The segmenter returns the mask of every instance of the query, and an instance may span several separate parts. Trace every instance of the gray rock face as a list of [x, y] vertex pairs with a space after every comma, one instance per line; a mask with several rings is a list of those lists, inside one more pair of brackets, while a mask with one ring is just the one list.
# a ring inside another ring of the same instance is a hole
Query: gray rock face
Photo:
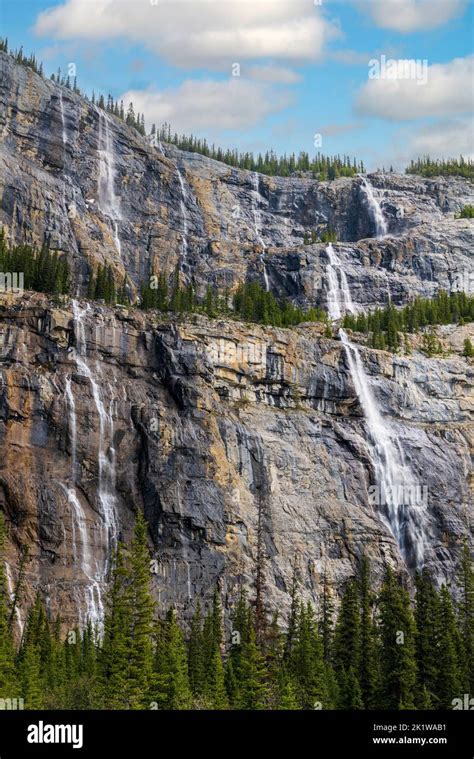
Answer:
[[[44, 243], [68, 254], [78, 283], [85, 287], [91, 269], [104, 262], [111, 263], [120, 278], [125, 273], [135, 287], [158, 271], [171, 272], [178, 262], [201, 293], [209, 282], [221, 288], [232, 287], [247, 277], [263, 279], [262, 251], [272, 291], [306, 305], [326, 305], [328, 283], [325, 273], [327, 258], [324, 245], [303, 246], [305, 232], [335, 228], [356, 305], [366, 307], [392, 299], [397, 304], [416, 294], [431, 294], [439, 288], [473, 290], [473, 220], [454, 220], [454, 213], [474, 199], [472, 184], [457, 178], [426, 179], [394, 174], [374, 174], [370, 178], [388, 224], [388, 238], [374, 240], [375, 226], [359, 177], [322, 183], [309, 178], [267, 177], [236, 169], [196, 154], [182, 152], [167, 144], [157, 148], [113, 116], [104, 117], [100, 110], [74, 93], [15, 64], [10, 57], [0, 53], [0, 122], [3, 130], [0, 145], [0, 220], [11, 240]], [[111, 186], [104, 186], [104, 176], [110, 178]]]
[[[124, 309], [72, 303], [59, 309], [41, 295], [0, 295], [0, 506], [9, 521], [9, 565], [14, 582], [22, 547], [29, 546], [26, 603], [40, 588], [53, 613], [60, 610], [67, 626], [101, 613], [106, 575], [115, 541], [130, 534], [136, 510], [143, 508], [148, 519], [154, 559], [151, 568], [156, 599], [191, 614], [196, 595], [208, 599], [218, 581], [228, 604], [242, 581], [253, 592], [259, 515], [263, 526], [267, 608], [287, 611], [294, 560], [301, 570], [304, 596], [317, 602], [322, 572], [339, 592], [363, 552], [369, 554], [378, 580], [386, 563], [408, 571], [381, 507], [371, 501], [375, 472], [369, 432], [342, 343], [324, 338], [322, 325], [304, 325], [292, 331], [195, 318], [179, 321]], [[177, 263], [202, 293], [208, 283], [231, 288], [247, 278], [268, 278], [272, 291], [303, 305], [327, 305], [328, 285], [326, 245], [303, 245], [305, 232], [335, 228], [339, 242], [333, 246], [345, 271], [355, 305], [360, 309], [391, 301], [401, 305], [417, 294], [432, 295], [439, 289], [473, 291], [472, 220], [457, 220], [454, 213], [474, 200], [472, 185], [460, 179], [431, 179], [378, 173], [369, 177], [388, 225], [388, 236], [375, 240], [374, 220], [359, 177], [320, 183], [310, 178], [270, 178], [235, 169], [167, 145], [155, 148], [133, 130], [66, 89], [42, 79], [0, 53], [0, 222], [11, 241], [44, 242], [68, 255], [80, 293], [97, 264], [108, 263], [135, 288], [153, 272], [173, 270]], [[412, 337], [412, 355], [401, 357], [360, 347], [363, 363], [383, 418], [391, 425], [416, 482], [426, 496], [425, 564], [439, 582], [452, 578], [464, 539], [472, 540], [472, 363], [462, 357], [463, 342], [472, 326], [438, 328], [444, 358], [428, 359], [420, 350], [420, 338]]]
[[[305, 325], [295, 330], [268, 329], [196, 317], [182, 322], [99, 306], [57, 310], [41, 295], [5, 299], [0, 314], [1, 377], [0, 406], [0, 507], [6, 511], [11, 533], [11, 567], [17, 566], [19, 548], [27, 543], [31, 551], [26, 579], [29, 597], [37, 587], [44, 591], [53, 612], [60, 609], [68, 625], [96, 604], [91, 580], [105, 570], [111, 546], [100, 494], [109, 482], [118, 535], [129, 536], [136, 510], [143, 508], [149, 522], [153, 555], [153, 583], [158, 601], [174, 604], [190, 615], [197, 595], [207, 600], [218, 581], [229, 604], [242, 580], [252, 593], [255, 571], [258, 514], [260, 510], [264, 532], [267, 609], [287, 610], [294, 558], [302, 574], [304, 595], [317, 603], [319, 582], [324, 571], [338, 592], [364, 551], [370, 556], [377, 579], [386, 563], [406, 572], [401, 553], [377, 506], [370, 505], [370, 489], [375, 483], [365, 423], [341, 343], [321, 336], [321, 327]], [[473, 368], [459, 353], [469, 327], [443, 327], [439, 332], [448, 357], [430, 360], [416, 349], [406, 358], [361, 348], [364, 364], [383, 413], [396, 428], [418, 485], [426, 488], [428, 519], [426, 565], [439, 581], [451, 579], [473, 510], [468, 481], [472, 448]], [[101, 450], [114, 467], [112, 477], [106, 478], [98, 456]], [[67, 494], [74, 487], [84, 518], [80, 519]], [[93, 381], [111, 423], [101, 420]], [[67, 391], [70, 382], [76, 421]], [[79, 464], [72, 478], [74, 456]]]

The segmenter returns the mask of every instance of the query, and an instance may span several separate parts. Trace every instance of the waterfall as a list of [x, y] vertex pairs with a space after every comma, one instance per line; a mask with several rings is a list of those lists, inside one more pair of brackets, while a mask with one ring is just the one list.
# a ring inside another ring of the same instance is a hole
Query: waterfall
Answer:
[[370, 214], [374, 223], [376, 235], [377, 238], [384, 237], [388, 232], [388, 227], [380, 203], [376, 197], [374, 190], [368, 178], [361, 176], [362, 184], [361, 182], [361, 187], [365, 195]]
[[253, 188], [252, 193], [252, 206], [254, 221], [255, 234], [258, 242], [263, 249], [260, 258], [263, 268], [264, 282], [266, 291], [270, 291], [270, 287], [265, 258], [265, 244], [261, 235], [260, 193], [259, 184], [260, 181], [258, 172], [252, 172], [252, 179]]
[[113, 222], [114, 228], [113, 234], [116, 247], [119, 254], [121, 254], [121, 245], [118, 232], [118, 223], [122, 218], [120, 203], [120, 198], [116, 196], [114, 187], [116, 174], [114, 149], [110, 125], [110, 121], [109, 116], [98, 107], [99, 121], [98, 154], [99, 158], [98, 189], [98, 197], [99, 207], [103, 214]]
[[[118, 528], [116, 512], [115, 467], [115, 450], [113, 446], [114, 426], [111, 403], [107, 411], [103, 398], [100, 383], [87, 356], [87, 346], [85, 332], [85, 320], [91, 309], [88, 303], [85, 308], [81, 308], [77, 301], [73, 299], [72, 303], [76, 342], [74, 357], [78, 373], [88, 380], [99, 421], [98, 468], [98, 487], [97, 491], [98, 509], [102, 522], [101, 532], [105, 543], [105, 556], [102, 562], [95, 561], [95, 570], [92, 563], [85, 515], [77, 495], [76, 484], [78, 476], [77, 467], [77, 421], [74, 398], [70, 378], [66, 383], [66, 396], [68, 403], [71, 440], [72, 474], [72, 486], [66, 491], [73, 515], [73, 540], [75, 554], [88, 581], [86, 588], [86, 600], [87, 614], [93, 623], [101, 624], [103, 620], [103, 606], [101, 596], [101, 584], [105, 581], [110, 557], [118, 540]], [[77, 549], [76, 526], [79, 533], [81, 546], [81, 554], [79, 558]]]
[[[15, 591], [13, 579], [9, 563], [5, 560], [5, 570], [7, 586], [7, 591], [11, 602], [13, 602], [15, 597]], [[20, 639], [23, 635], [24, 627], [24, 623], [21, 614], [21, 612], [17, 605], [15, 605], [15, 615], [20, 633]]]
[[[382, 519], [393, 535], [409, 568], [419, 568], [423, 566], [426, 528], [426, 512], [414, 474], [405, 462], [401, 444], [394, 429], [384, 420], [364, 367], [358, 346], [350, 341], [345, 331], [340, 328], [339, 333], [344, 348], [353, 382], [367, 425], [369, 449], [374, 468], [376, 483], [374, 500], [379, 509]], [[328, 295], [328, 305], [329, 315], [332, 320], [339, 320], [344, 313], [355, 311], [347, 279], [341, 262], [330, 243], [325, 250], [328, 256], [327, 275], [329, 284]]]
[[334, 249], [332, 243], [329, 243], [326, 250], [329, 260], [326, 270], [329, 286], [327, 294], [328, 313], [331, 320], [338, 320], [342, 317], [344, 313], [355, 313], [356, 309], [353, 303], [347, 278], [341, 262]]
[[178, 166], [176, 168], [181, 191], [181, 196], [180, 205], [182, 221], [182, 265], [187, 264], [188, 244], [188, 223], [186, 203], [187, 201], [187, 194], [182, 175]]
[[[100, 627], [104, 613], [101, 590], [99, 582], [101, 578], [97, 567], [93, 570], [86, 516], [78, 496], [76, 485], [79, 475], [77, 468], [77, 424], [75, 400], [72, 388], [71, 376], [66, 378], [66, 397], [69, 413], [68, 420], [71, 445], [71, 485], [67, 487], [63, 485], [71, 511], [72, 521], [73, 554], [75, 565], [79, 565], [87, 581], [84, 587], [84, 593], [86, 612], [80, 621], [83, 627], [89, 619], [93, 626]], [[76, 529], [79, 536], [79, 542], [77, 537]], [[78, 548], [78, 541], [80, 546], [80, 552]]]
[[62, 92], [60, 89], [59, 102], [60, 108], [60, 112], [62, 127], [62, 136], [63, 146], [66, 147], [68, 141], [67, 137], [67, 133], [65, 121], [64, 105], [63, 102]]
[[393, 430], [382, 416], [365, 370], [358, 347], [349, 340], [345, 332], [342, 328], [339, 333], [344, 347], [355, 388], [368, 428], [370, 450], [378, 486], [377, 499], [383, 519], [395, 537], [408, 566], [419, 569], [423, 564], [424, 554], [424, 536], [426, 532], [426, 514], [414, 474], [405, 462], [400, 442]]

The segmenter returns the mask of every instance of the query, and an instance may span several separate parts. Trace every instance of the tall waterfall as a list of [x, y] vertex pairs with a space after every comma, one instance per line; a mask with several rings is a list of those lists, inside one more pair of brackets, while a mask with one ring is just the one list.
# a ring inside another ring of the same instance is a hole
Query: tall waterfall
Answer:
[[260, 202], [260, 181], [258, 172], [252, 172], [252, 179], [253, 188], [252, 195], [252, 205], [254, 220], [255, 233], [257, 241], [262, 248], [262, 252], [260, 258], [263, 268], [264, 282], [266, 291], [270, 291], [270, 287], [265, 258], [265, 244], [261, 235], [261, 225]]
[[188, 224], [187, 209], [186, 205], [187, 201], [187, 193], [182, 175], [178, 166], [176, 168], [181, 191], [181, 197], [180, 204], [182, 223], [183, 230], [182, 231], [182, 266], [187, 264], [188, 246]]
[[[394, 536], [407, 565], [414, 569], [423, 566], [427, 515], [424, 501], [414, 475], [405, 460], [401, 443], [393, 427], [385, 421], [380, 410], [368, 376], [365, 371], [360, 352], [359, 347], [350, 341], [345, 331], [340, 328], [339, 333], [344, 348], [354, 385], [367, 425], [369, 449], [375, 473], [376, 487], [373, 496], [374, 503], [379, 509], [382, 518]], [[326, 269], [329, 284], [328, 295], [328, 305], [329, 315], [332, 320], [338, 320], [346, 313], [355, 311], [347, 279], [340, 260], [331, 243], [325, 248], [329, 261]]]
[[68, 140], [65, 119], [64, 105], [63, 102], [62, 91], [60, 90], [59, 100], [62, 129], [62, 134], [63, 146], [66, 147]]
[[[9, 596], [10, 602], [13, 602], [15, 595], [15, 589], [12, 575], [11, 570], [9, 563], [5, 560], [5, 571], [7, 587], [7, 591]], [[15, 604], [15, 615], [20, 634], [20, 639], [23, 635], [24, 627], [24, 623], [21, 612], [20, 608]]]
[[[77, 372], [89, 381], [94, 404], [99, 420], [98, 469], [97, 505], [101, 520], [99, 536], [104, 546], [104, 555], [101, 560], [92, 558], [85, 515], [79, 499], [76, 486], [79, 478], [77, 463], [77, 420], [74, 396], [70, 379], [66, 382], [66, 397], [68, 402], [71, 443], [72, 471], [72, 485], [66, 489], [73, 516], [73, 537], [75, 557], [88, 581], [85, 590], [86, 611], [88, 616], [94, 624], [102, 625], [104, 611], [101, 595], [101, 584], [105, 581], [110, 557], [118, 540], [118, 527], [116, 511], [115, 468], [115, 450], [113, 446], [114, 425], [111, 405], [106, 409], [101, 390], [100, 379], [96, 374], [87, 355], [87, 346], [85, 332], [85, 321], [91, 309], [88, 303], [83, 309], [76, 300], [72, 301], [76, 343], [74, 354]], [[77, 546], [76, 528], [80, 539], [80, 555]]]
[[71, 482], [68, 487], [64, 487], [71, 510], [72, 522], [73, 557], [76, 566], [79, 566], [86, 580], [84, 586], [85, 613], [80, 620], [82, 627], [86, 624], [88, 619], [95, 626], [100, 626], [104, 614], [100, 581], [100, 572], [97, 563], [93, 567], [93, 562], [85, 512], [80, 501], [77, 490], [77, 483], [80, 476], [77, 467], [77, 422], [75, 400], [72, 388], [71, 376], [66, 378], [66, 397], [69, 414], [68, 418], [71, 447]]
[[113, 230], [114, 240], [118, 253], [121, 254], [121, 244], [118, 229], [118, 223], [122, 218], [120, 203], [120, 198], [116, 196], [114, 187], [116, 174], [114, 148], [111, 132], [109, 116], [101, 109], [97, 108], [99, 116], [99, 130], [98, 147], [99, 163], [98, 186], [98, 195], [99, 207], [103, 214], [107, 216], [113, 223]]
[[388, 227], [380, 203], [377, 198], [374, 190], [368, 178], [361, 176], [362, 184], [361, 182], [361, 187], [365, 195], [370, 214], [375, 226], [376, 237], [382, 237], [388, 234]]
[[344, 347], [357, 395], [364, 414], [368, 430], [370, 451], [378, 487], [374, 495], [375, 505], [379, 506], [382, 517], [394, 536], [409, 567], [419, 568], [423, 565], [426, 516], [422, 495], [414, 474], [405, 462], [401, 442], [393, 429], [383, 418], [363, 365], [359, 349], [350, 339], [342, 328], [339, 332]]
[[346, 274], [342, 266], [342, 263], [334, 250], [332, 243], [329, 243], [326, 250], [329, 260], [326, 270], [329, 286], [327, 295], [328, 309], [329, 317], [333, 320], [340, 320], [345, 313], [355, 313], [356, 309], [353, 303]]

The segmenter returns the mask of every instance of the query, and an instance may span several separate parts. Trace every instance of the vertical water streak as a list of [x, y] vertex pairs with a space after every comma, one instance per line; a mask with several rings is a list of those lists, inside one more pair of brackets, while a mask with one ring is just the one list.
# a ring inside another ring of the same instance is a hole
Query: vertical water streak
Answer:
[[60, 88], [59, 100], [60, 108], [60, 112], [62, 127], [62, 136], [63, 146], [66, 147], [68, 141], [67, 134], [65, 119], [64, 107], [62, 93]]
[[334, 250], [332, 243], [329, 243], [326, 249], [329, 261], [326, 270], [329, 286], [327, 294], [327, 301], [329, 317], [333, 320], [338, 320], [346, 313], [355, 313], [356, 310], [352, 299], [346, 274], [343, 268], [342, 263], [338, 256]]
[[365, 195], [370, 214], [375, 226], [376, 237], [379, 238], [384, 237], [388, 232], [388, 226], [383, 213], [380, 203], [377, 198], [373, 187], [367, 177], [361, 176], [361, 187]]
[[255, 233], [257, 241], [262, 248], [262, 252], [260, 256], [260, 260], [262, 264], [265, 287], [267, 293], [270, 289], [269, 279], [266, 266], [265, 255], [266, 246], [261, 235], [261, 225], [260, 202], [260, 180], [258, 172], [252, 172], [252, 182], [253, 186], [252, 195], [252, 208], [253, 212]]
[[[113, 416], [113, 405], [111, 400], [107, 411], [102, 392], [103, 384], [100, 377], [96, 377], [97, 368], [93, 369], [87, 354], [87, 344], [85, 330], [86, 317], [91, 310], [89, 303], [82, 309], [77, 301], [72, 301], [76, 343], [74, 357], [78, 373], [88, 380], [99, 421], [98, 468], [98, 480], [97, 497], [99, 513], [103, 523], [102, 531], [105, 547], [105, 558], [100, 564], [97, 560], [93, 571], [84, 514], [75, 488], [77, 465], [76, 442], [71, 443], [73, 478], [73, 487], [68, 489], [68, 498], [75, 515], [75, 523], [78, 527], [82, 545], [82, 553], [81, 560], [84, 573], [90, 580], [86, 587], [86, 600], [88, 615], [101, 626], [104, 612], [101, 595], [101, 586], [105, 580], [111, 556], [118, 540], [118, 528], [116, 508], [116, 481], [115, 462], [116, 454], [113, 444], [114, 427]], [[71, 436], [77, 436], [75, 404], [71, 384], [66, 383], [66, 391], [70, 412]]]
[[116, 175], [114, 146], [111, 131], [109, 116], [102, 109], [97, 108], [99, 119], [98, 154], [99, 158], [98, 187], [98, 197], [99, 207], [103, 214], [113, 222], [114, 228], [113, 236], [116, 247], [119, 254], [121, 253], [121, 245], [118, 232], [118, 222], [122, 220], [122, 216], [120, 204], [120, 199], [115, 193], [115, 179]]
[[181, 194], [180, 206], [182, 223], [182, 260], [181, 265], [182, 267], [187, 264], [188, 247], [188, 224], [187, 209], [186, 205], [187, 201], [187, 193], [182, 175], [178, 166], [176, 166], [177, 174], [180, 186]]
[[423, 566], [426, 528], [426, 514], [419, 496], [419, 490], [414, 474], [405, 462], [401, 442], [390, 425], [386, 423], [380, 411], [363, 364], [359, 348], [350, 341], [342, 328], [339, 332], [344, 347], [355, 389], [367, 424], [370, 449], [378, 488], [377, 497], [383, 518], [395, 538], [408, 565], [414, 569]]
[[[7, 590], [10, 602], [13, 602], [15, 597], [15, 591], [13, 579], [9, 563], [5, 560], [5, 570], [7, 586]], [[22, 638], [24, 630], [24, 623], [22, 618], [21, 611], [16, 603], [15, 608], [15, 615], [17, 622], [20, 634], [20, 638]]]
[[[427, 517], [424, 503], [418, 497], [419, 489], [413, 473], [405, 461], [402, 443], [393, 428], [384, 420], [363, 364], [359, 347], [350, 341], [345, 331], [340, 328], [339, 333], [343, 345], [352, 379], [367, 426], [369, 449], [373, 465], [377, 487], [375, 500], [383, 520], [393, 535], [408, 566], [418, 569], [423, 566]], [[339, 320], [345, 312], [355, 312], [348, 282], [340, 260], [330, 243], [325, 250], [328, 256], [327, 275], [329, 286], [327, 298], [329, 315], [332, 320]]]

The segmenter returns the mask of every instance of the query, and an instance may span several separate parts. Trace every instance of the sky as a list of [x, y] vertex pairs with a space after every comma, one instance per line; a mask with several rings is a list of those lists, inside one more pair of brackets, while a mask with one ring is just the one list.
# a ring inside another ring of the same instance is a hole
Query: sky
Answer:
[[56, 0], [0, 0], [0, 35], [8, 37], [10, 47], [23, 45], [25, 53], [35, 52], [48, 74], [74, 65], [79, 87], [89, 93], [111, 93], [145, 114], [147, 127], [169, 121], [176, 132], [199, 135], [220, 146], [256, 151], [341, 153], [362, 159], [369, 170], [381, 167], [403, 168], [409, 160], [428, 153], [433, 157], [474, 156], [474, 0]]

